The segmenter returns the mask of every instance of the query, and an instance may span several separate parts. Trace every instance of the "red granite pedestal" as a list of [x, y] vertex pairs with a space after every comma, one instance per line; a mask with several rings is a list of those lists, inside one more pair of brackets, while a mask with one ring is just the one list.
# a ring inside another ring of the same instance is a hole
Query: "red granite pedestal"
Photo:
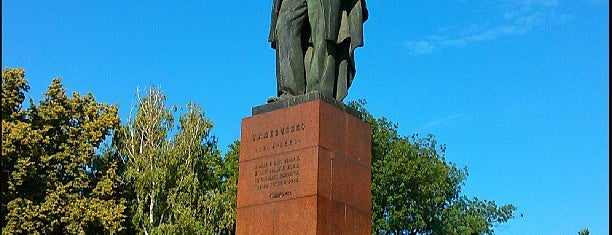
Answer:
[[322, 99], [317, 99], [282, 108], [265, 112], [243, 119], [242, 123], [239, 165], [236, 234], [371, 234], [371, 127], [357, 117], [346, 112], [338, 105]]

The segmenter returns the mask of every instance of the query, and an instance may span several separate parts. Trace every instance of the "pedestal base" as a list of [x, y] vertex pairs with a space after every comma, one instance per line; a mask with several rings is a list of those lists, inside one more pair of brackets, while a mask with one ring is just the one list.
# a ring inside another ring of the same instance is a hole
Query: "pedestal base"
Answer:
[[242, 120], [238, 188], [236, 234], [371, 234], [371, 130], [369, 125], [345, 110], [342, 106], [324, 99], [316, 99], [254, 115]]

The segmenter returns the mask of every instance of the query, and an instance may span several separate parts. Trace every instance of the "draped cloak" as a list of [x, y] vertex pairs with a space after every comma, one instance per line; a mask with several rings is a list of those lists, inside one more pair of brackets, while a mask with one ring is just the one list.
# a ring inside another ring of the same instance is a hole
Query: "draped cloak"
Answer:
[[[343, 89], [348, 89], [353, 79], [356, 72], [354, 58], [354, 50], [358, 47], [363, 46], [363, 23], [368, 19], [368, 12], [365, 0], [322, 0], [325, 29], [325, 36], [326, 40], [333, 41], [339, 45], [348, 43], [348, 46], [337, 48], [340, 50], [349, 50], [343, 54], [348, 55], [345, 71], [346, 71], [345, 77], [338, 77], [339, 82], [346, 82], [347, 86]], [[276, 49], [276, 27], [281, 5], [283, 0], [274, 0], [272, 10], [270, 30], [268, 40], [271, 44], [272, 48]], [[337, 92], [340, 94], [339, 100], [343, 99], [347, 92], [346, 90]], [[342, 71], [344, 68], [338, 68]]]

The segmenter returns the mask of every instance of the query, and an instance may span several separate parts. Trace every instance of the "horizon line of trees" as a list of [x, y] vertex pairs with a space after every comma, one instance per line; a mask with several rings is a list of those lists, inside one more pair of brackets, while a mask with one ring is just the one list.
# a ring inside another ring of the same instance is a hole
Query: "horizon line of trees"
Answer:
[[[30, 98], [28, 107], [23, 106], [29, 89], [23, 68], [11, 68], [2, 70], [2, 152], [0, 177], [2, 198], [0, 223], [3, 234], [202, 234], [234, 234], [239, 153], [241, 144], [236, 140], [224, 155], [217, 147], [217, 140], [211, 133], [213, 122], [206, 117], [203, 108], [193, 103], [170, 107], [165, 104], [166, 96], [153, 85], [145, 95], [138, 94], [133, 116], [123, 124], [118, 116], [118, 106], [97, 102], [91, 92], [83, 96], [75, 92], [69, 97], [59, 78], [53, 79], [42, 100], [36, 103]], [[348, 103], [363, 114], [364, 120], [372, 126], [372, 234], [493, 234], [496, 227], [515, 217], [516, 206], [510, 204], [498, 205], [494, 201], [463, 195], [461, 191], [468, 174], [466, 167], [460, 168], [445, 159], [446, 146], [438, 144], [434, 136], [402, 136], [397, 132], [398, 125], [384, 118], [377, 118], [365, 109], [365, 100]]]

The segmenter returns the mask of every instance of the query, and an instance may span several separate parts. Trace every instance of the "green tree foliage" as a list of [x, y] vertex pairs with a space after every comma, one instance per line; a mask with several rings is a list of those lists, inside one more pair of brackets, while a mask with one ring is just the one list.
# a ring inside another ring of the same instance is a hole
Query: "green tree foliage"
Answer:
[[92, 94], [81, 96], [75, 92], [70, 99], [58, 78], [54, 79], [46, 92], [43, 100], [37, 105], [31, 100], [28, 108], [23, 108], [25, 93], [29, 90], [23, 69], [4, 69], [2, 73], [2, 224], [2, 234], [79, 234], [96, 232], [111, 233], [121, 232], [124, 228], [121, 223], [125, 220], [125, 201], [116, 192], [120, 179], [118, 169], [121, 160], [105, 155], [96, 154], [96, 150], [105, 139], [119, 124], [116, 107], [96, 102]]
[[354, 102], [350, 104], [363, 113], [366, 121], [371, 125], [373, 131], [372, 142], [372, 174], [373, 234], [493, 234], [495, 225], [505, 222], [513, 217], [514, 205], [497, 206], [494, 201], [480, 200], [476, 198], [469, 198], [460, 194], [463, 183], [468, 175], [466, 168], [461, 169], [446, 161], [444, 156], [446, 146], [438, 145], [433, 135], [422, 138], [417, 135], [406, 137], [399, 135], [397, 131], [398, 126], [383, 118], [375, 118], [362, 107], [365, 102]]
[[[225, 183], [232, 172], [224, 173], [224, 161], [217, 147], [215, 138], [211, 136], [212, 122], [205, 118], [203, 110], [194, 104], [188, 104], [185, 108], [185, 112], [180, 116], [178, 130], [173, 129], [174, 119], [172, 113], [164, 103], [166, 98], [159, 89], [152, 87], [145, 97], [138, 97], [138, 104], [136, 114], [122, 130], [117, 143], [119, 151], [127, 161], [125, 176], [134, 191], [133, 222], [137, 230], [145, 234], [221, 234], [233, 230], [233, 216], [226, 213], [233, 207], [235, 198], [228, 198], [225, 193]], [[169, 138], [170, 133], [176, 133], [173, 138]]]
[[578, 232], [579, 235], [589, 235], [590, 233], [589, 229], [587, 228], [585, 228]]
[[218, 219], [218, 223], [223, 225], [226, 229], [221, 234], [234, 234], [235, 232], [236, 209], [237, 191], [238, 170], [239, 164], [239, 156], [240, 142], [236, 141], [229, 146], [230, 150], [223, 159], [223, 165], [218, 173], [219, 177], [223, 181], [220, 189], [222, 194], [222, 200], [219, 209], [222, 213], [220, 218]]
[[[238, 140], [230, 146], [230, 151], [222, 158], [215, 139], [211, 134], [212, 122], [206, 118], [202, 109], [191, 103], [182, 108], [176, 129], [173, 112], [164, 104], [165, 96], [157, 88], [151, 88], [145, 97], [138, 97], [135, 115], [125, 126], [120, 127], [116, 107], [96, 102], [91, 94], [81, 97], [77, 92], [68, 98], [59, 78], [54, 79], [39, 106], [30, 100], [29, 106], [24, 109], [25, 93], [29, 90], [23, 69], [5, 69], [2, 75], [2, 151], [0, 179], [2, 194], [2, 234], [111, 234], [118, 233], [171, 234], [234, 234], [239, 147]], [[493, 201], [482, 200], [461, 195], [461, 188], [468, 175], [466, 168], [459, 168], [445, 160], [445, 145], [438, 145], [433, 135], [422, 138], [418, 136], [406, 137], [398, 134], [396, 125], [384, 118], [375, 118], [363, 108], [364, 101], [351, 104], [364, 114], [365, 119], [372, 127], [372, 178], [373, 234], [493, 234], [495, 226], [513, 219], [514, 205], [499, 206]], [[98, 154], [99, 146], [117, 127], [113, 137], [113, 146]], [[587, 228], [578, 234], [590, 234]]]

